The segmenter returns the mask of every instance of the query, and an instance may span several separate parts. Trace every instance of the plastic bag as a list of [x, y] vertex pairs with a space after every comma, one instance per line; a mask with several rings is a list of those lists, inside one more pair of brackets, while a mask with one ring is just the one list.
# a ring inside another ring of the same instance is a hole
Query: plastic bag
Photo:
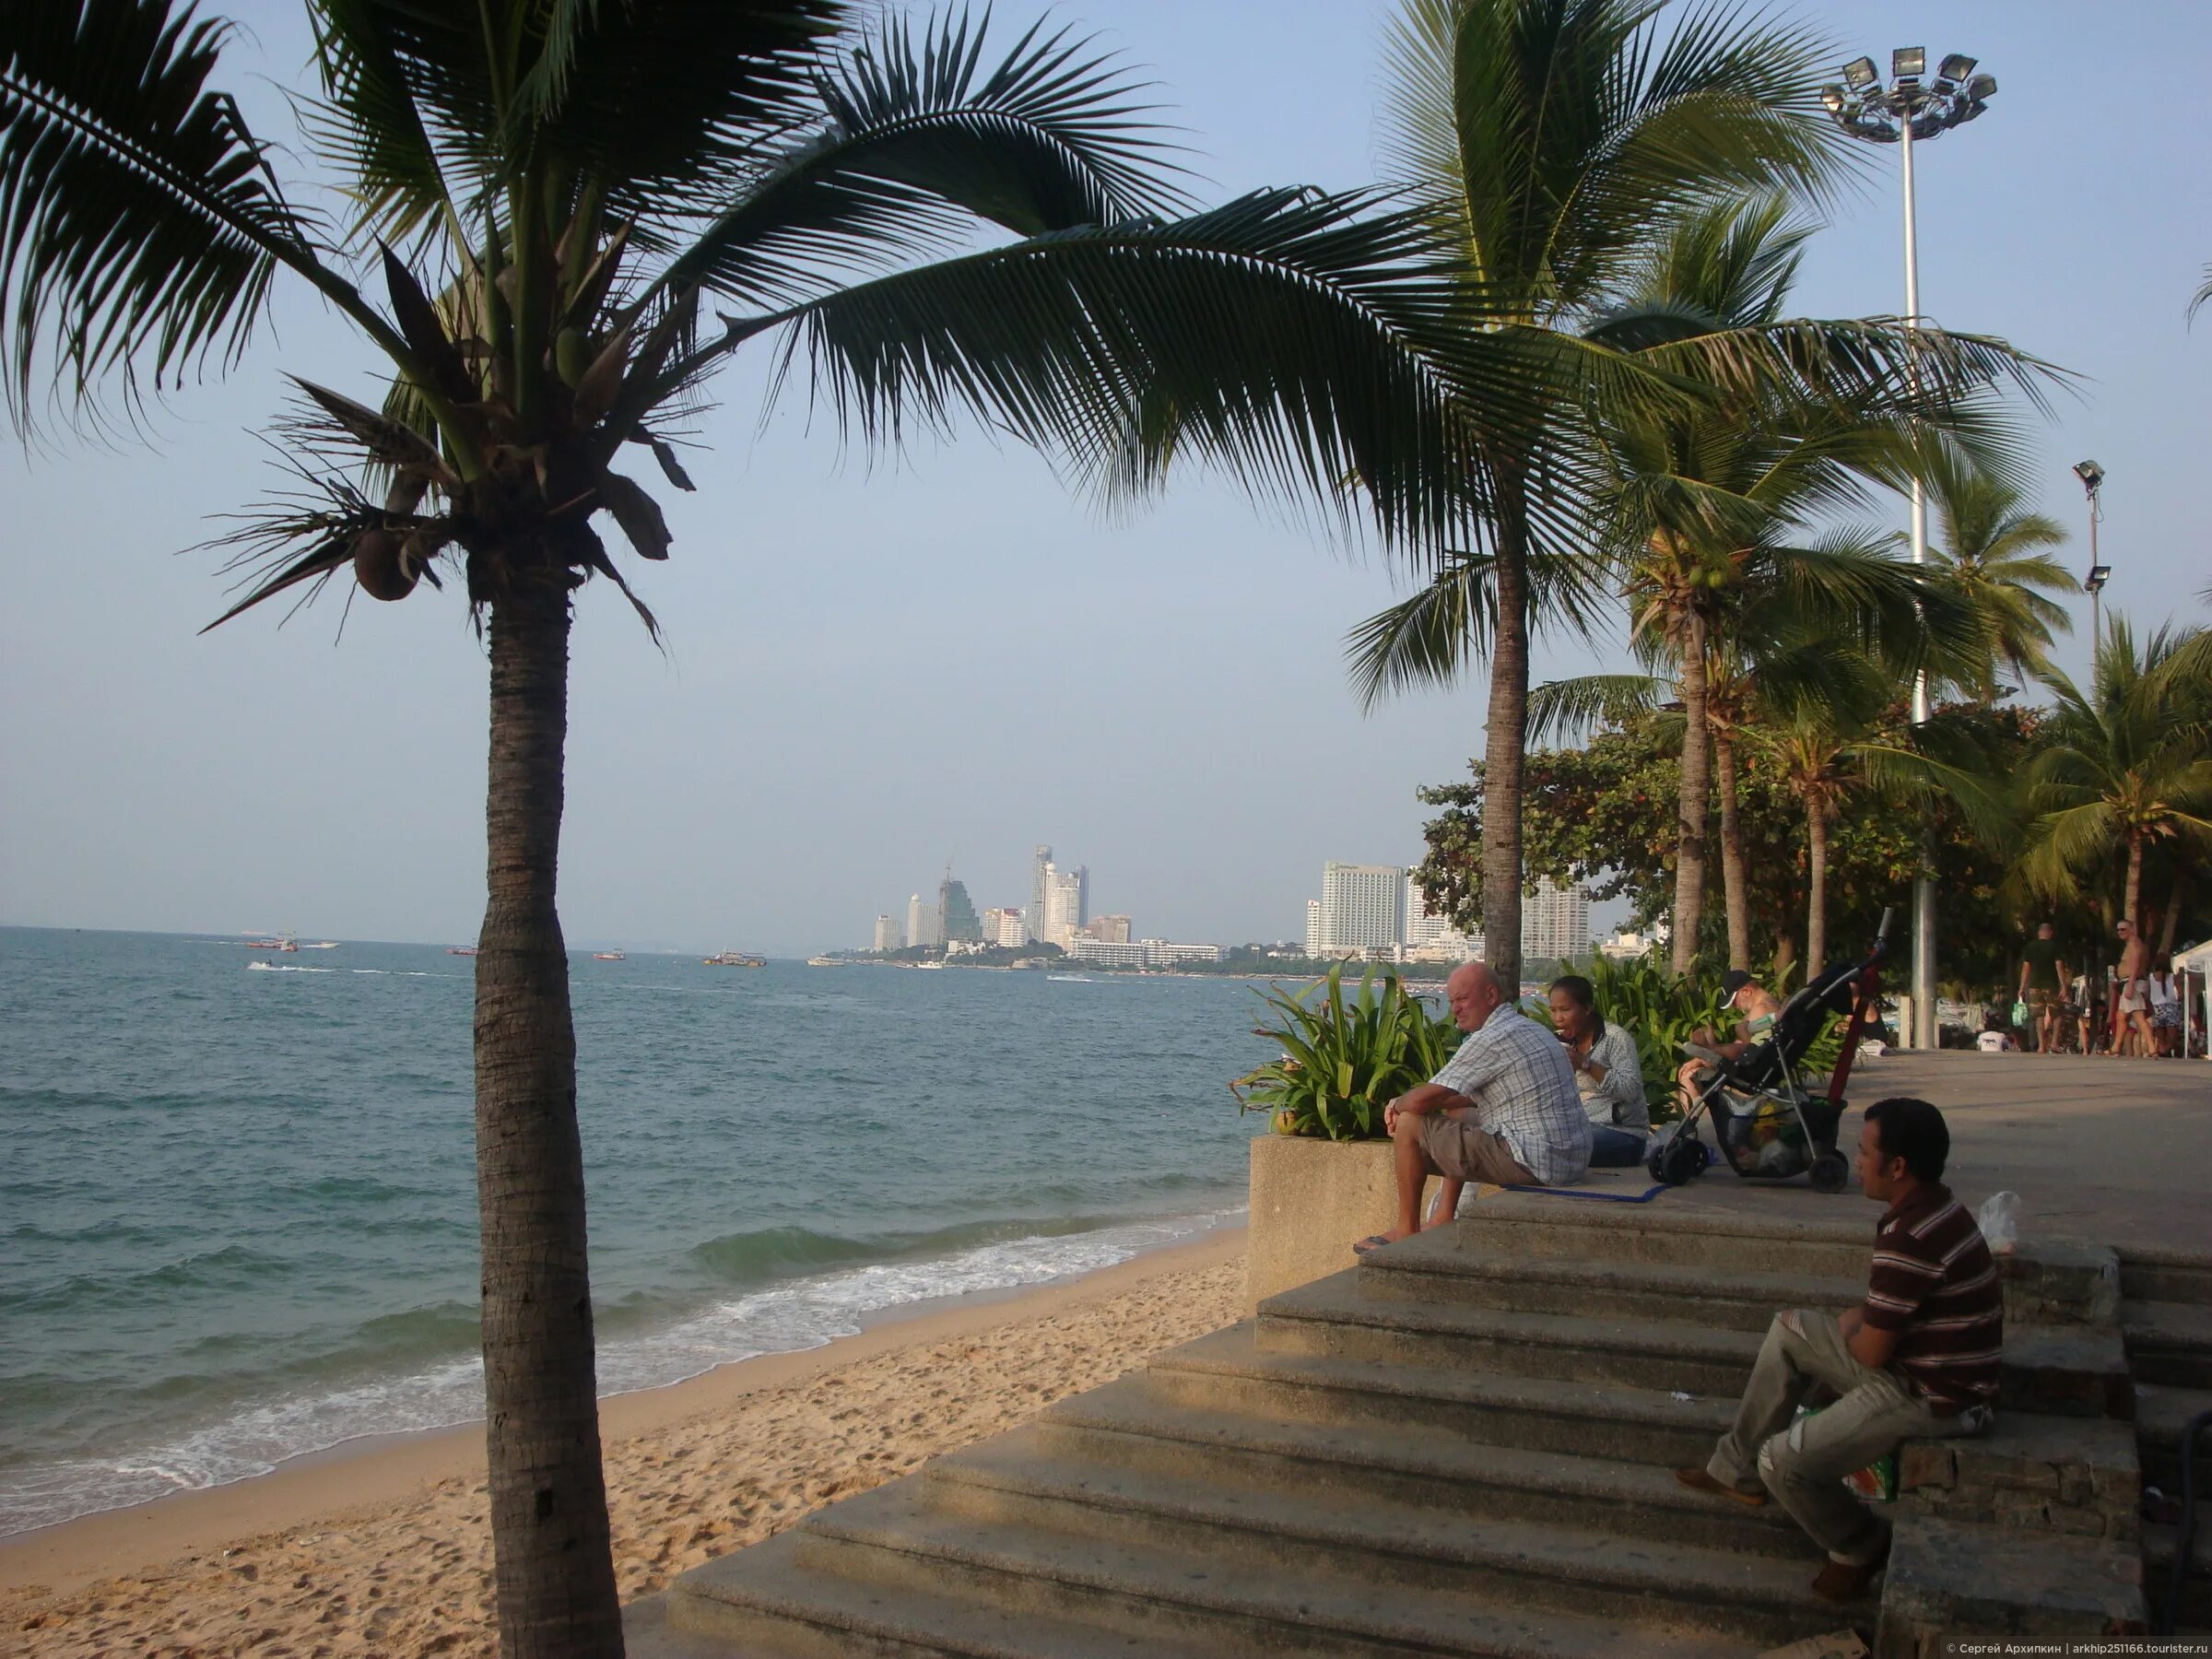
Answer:
[[2016, 1028], [2026, 1028], [2030, 1022], [2030, 1009], [2025, 999], [2017, 999], [2012, 1007], [2011, 1014], [2011, 1024]]
[[1991, 1195], [1980, 1207], [1976, 1217], [1977, 1225], [1992, 1253], [2008, 1253], [2017, 1244], [2018, 1211], [2020, 1202], [2018, 1193], [2003, 1191]]

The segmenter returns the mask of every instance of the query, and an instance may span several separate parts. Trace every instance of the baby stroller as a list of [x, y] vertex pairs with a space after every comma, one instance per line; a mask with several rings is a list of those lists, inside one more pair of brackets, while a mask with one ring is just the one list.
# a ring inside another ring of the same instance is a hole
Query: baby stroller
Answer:
[[[1862, 1030], [1879, 1000], [1879, 964], [1885, 956], [1891, 912], [1885, 911], [1872, 950], [1860, 963], [1819, 971], [1782, 1006], [1771, 1037], [1733, 1061], [1696, 1044], [1680, 1044], [1683, 1054], [1710, 1063], [1699, 1079], [1700, 1094], [1672, 1135], [1651, 1149], [1645, 1164], [1652, 1178], [1667, 1185], [1680, 1185], [1705, 1170], [1708, 1151], [1695, 1132], [1700, 1117], [1711, 1116], [1722, 1153], [1741, 1178], [1786, 1179], [1809, 1171], [1810, 1185], [1823, 1193], [1841, 1192], [1848, 1182], [1849, 1160], [1836, 1149], [1838, 1124], [1848, 1104], [1842, 1095]], [[1800, 1085], [1795, 1069], [1833, 1013], [1850, 1016], [1842, 1051], [1824, 1096], [1811, 1094]]]

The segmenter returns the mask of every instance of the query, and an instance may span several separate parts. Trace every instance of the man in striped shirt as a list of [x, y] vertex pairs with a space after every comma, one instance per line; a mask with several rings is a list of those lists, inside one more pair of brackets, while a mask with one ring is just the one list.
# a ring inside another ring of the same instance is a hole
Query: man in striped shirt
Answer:
[[[1941, 1182], [1950, 1142], [1941, 1112], [1926, 1100], [1892, 1097], [1866, 1109], [1855, 1165], [1865, 1195], [1888, 1205], [1878, 1225], [1866, 1301], [1838, 1318], [1809, 1309], [1785, 1312], [1773, 1320], [1735, 1418], [1706, 1467], [1676, 1472], [1684, 1486], [1757, 1506], [1771, 1493], [1829, 1556], [1812, 1591], [1828, 1601], [1851, 1602], [1865, 1593], [1888, 1553], [1887, 1526], [1843, 1485], [1844, 1478], [1912, 1439], [1972, 1435], [1988, 1425], [1996, 1397], [2002, 1342], [2002, 1293], [1996, 1268], [1973, 1217]], [[1816, 1382], [1841, 1396], [1815, 1415], [1797, 1418], [1796, 1409]]]

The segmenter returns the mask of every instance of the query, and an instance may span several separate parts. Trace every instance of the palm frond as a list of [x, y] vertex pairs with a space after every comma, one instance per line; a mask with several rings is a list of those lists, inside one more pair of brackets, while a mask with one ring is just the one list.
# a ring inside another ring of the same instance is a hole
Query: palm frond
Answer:
[[1435, 578], [1405, 599], [1358, 623], [1346, 636], [1347, 668], [1363, 712], [1371, 712], [1391, 693], [1423, 688], [1443, 688], [1456, 683], [1471, 662], [1486, 653], [1495, 629], [1497, 602], [1489, 555], [1469, 552], [1456, 556]]
[[10, 417], [27, 429], [41, 364], [50, 367], [55, 390], [81, 409], [92, 402], [98, 382], [115, 372], [134, 398], [137, 368], [150, 368], [156, 386], [216, 355], [226, 367], [241, 351], [260, 319], [276, 264], [289, 263], [324, 276], [311, 248], [311, 223], [287, 201], [232, 98], [207, 86], [229, 29], [168, 0], [39, 0], [0, 6], [0, 375]]
[[1659, 707], [1672, 688], [1652, 675], [1589, 675], [1543, 683], [1530, 688], [1528, 705], [1528, 735], [1534, 744], [1577, 735], [1630, 712], [1646, 712]]
[[1390, 542], [1434, 547], [1465, 528], [1476, 469], [1466, 430], [1437, 378], [1410, 343], [1410, 330], [1441, 302], [1434, 283], [1416, 264], [1424, 233], [1409, 216], [1363, 214], [1364, 204], [1296, 191], [1270, 191], [1183, 220], [1065, 230], [863, 283], [768, 319], [733, 322], [724, 336], [670, 371], [677, 382], [706, 370], [734, 342], [763, 325], [792, 324], [782, 370], [806, 357], [846, 429], [895, 443], [911, 423], [936, 429], [961, 411], [1000, 422], [1024, 439], [1078, 459], [1117, 457], [1129, 441], [1133, 410], [1171, 410], [1174, 443], [1272, 499], [1320, 500], [1347, 525], [1366, 519]]
[[873, 41], [853, 50], [819, 81], [827, 124], [790, 146], [757, 175], [656, 280], [656, 288], [698, 281], [729, 297], [762, 303], [816, 292], [835, 278], [879, 270], [923, 251], [946, 251], [981, 219], [1023, 235], [1138, 218], [1186, 207], [1163, 159], [1168, 144], [1133, 96], [1137, 88], [1111, 58], [1091, 54], [1086, 41], [1030, 29], [994, 67], [984, 65], [985, 29], [956, 13], [919, 42], [907, 21], [888, 18]]

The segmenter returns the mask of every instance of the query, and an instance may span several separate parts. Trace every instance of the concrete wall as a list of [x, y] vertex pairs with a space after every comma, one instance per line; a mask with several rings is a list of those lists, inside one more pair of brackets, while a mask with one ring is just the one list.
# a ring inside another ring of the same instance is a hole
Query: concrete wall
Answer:
[[1359, 1239], [1390, 1227], [1395, 1203], [1391, 1142], [1341, 1142], [1269, 1135], [1251, 1142], [1247, 1313], [1265, 1298], [1353, 1265], [1352, 1244]]

